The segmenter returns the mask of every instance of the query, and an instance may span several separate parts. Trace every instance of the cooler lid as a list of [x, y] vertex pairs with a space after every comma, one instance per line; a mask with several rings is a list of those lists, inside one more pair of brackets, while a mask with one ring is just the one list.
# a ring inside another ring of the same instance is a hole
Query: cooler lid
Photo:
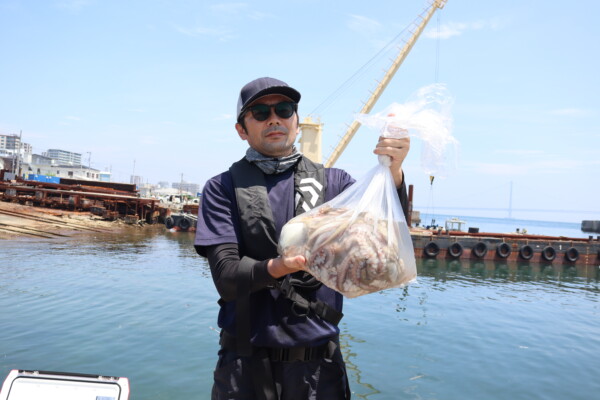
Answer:
[[5, 380], [0, 391], [0, 400], [127, 400], [129, 396], [129, 383], [127, 378], [73, 373], [38, 371], [12, 370]]

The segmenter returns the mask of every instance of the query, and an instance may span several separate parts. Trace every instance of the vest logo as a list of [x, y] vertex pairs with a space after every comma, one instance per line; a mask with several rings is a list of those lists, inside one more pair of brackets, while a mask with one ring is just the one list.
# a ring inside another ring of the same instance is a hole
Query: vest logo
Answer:
[[302, 209], [306, 212], [315, 207], [320, 196], [323, 190], [323, 185], [314, 178], [304, 178], [300, 180], [298, 187], [298, 191], [295, 197], [295, 206], [297, 210], [299, 204], [301, 205]]

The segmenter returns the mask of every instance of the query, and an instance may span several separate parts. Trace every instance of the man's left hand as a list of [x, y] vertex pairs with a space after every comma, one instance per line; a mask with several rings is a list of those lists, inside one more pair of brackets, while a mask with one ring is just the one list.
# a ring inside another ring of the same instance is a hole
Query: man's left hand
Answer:
[[408, 136], [400, 139], [380, 137], [376, 147], [374, 153], [378, 155], [388, 155], [391, 159], [390, 170], [394, 179], [395, 184], [398, 189], [401, 186], [403, 177], [402, 168], [402, 164], [408, 153], [410, 148], [410, 137]]

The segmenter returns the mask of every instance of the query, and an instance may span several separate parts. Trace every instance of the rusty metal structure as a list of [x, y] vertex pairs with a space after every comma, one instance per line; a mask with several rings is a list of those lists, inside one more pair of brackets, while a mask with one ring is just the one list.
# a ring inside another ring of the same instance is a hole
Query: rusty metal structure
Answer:
[[134, 223], [143, 222], [152, 224], [157, 222], [169, 211], [159, 206], [159, 200], [142, 198], [139, 195], [134, 185], [115, 183], [72, 180], [65, 183], [61, 178], [61, 183], [51, 183], [18, 179], [11, 181], [0, 181], [0, 200], [13, 202], [26, 205], [62, 209], [74, 211], [88, 211], [107, 220], [121, 219], [128, 223]]

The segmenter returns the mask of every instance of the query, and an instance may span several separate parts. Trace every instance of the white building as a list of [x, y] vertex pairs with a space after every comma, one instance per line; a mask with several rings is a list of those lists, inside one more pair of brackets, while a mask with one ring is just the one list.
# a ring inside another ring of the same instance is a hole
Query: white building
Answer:
[[27, 175], [31, 174], [38, 175], [55, 176], [61, 178], [77, 179], [82, 180], [110, 181], [110, 173], [79, 165], [59, 165], [37, 164], [30, 163], [32, 164], [24, 164], [22, 168], [22, 173], [27, 179]]
[[0, 149], [2, 149], [11, 152], [11, 154], [15, 152], [21, 148], [21, 140], [19, 136], [15, 134], [11, 134], [13, 135], [0, 135]]
[[135, 184], [139, 189], [143, 184], [143, 177], [141, 176], [135, 175], [131, 175], [130, 178], [130, 183], [133, 184]]
[[8, 157], [18, 155], [20, 155], [22, 160], [26, 161], [26, 162], [30, 159], [32, 151], [32, 147], [30, 144], [22, 142], [20, 136], [14, 134], [10, 135], [0, 135], [0, 157]]
[[46, 152], [42, 153], [42, 155], [50, 158], [56, 161], [57, 164], [64, 165], [72, 165], [77, 166], [81, 165], [81, 154], [58, 149], [50, 149]]

